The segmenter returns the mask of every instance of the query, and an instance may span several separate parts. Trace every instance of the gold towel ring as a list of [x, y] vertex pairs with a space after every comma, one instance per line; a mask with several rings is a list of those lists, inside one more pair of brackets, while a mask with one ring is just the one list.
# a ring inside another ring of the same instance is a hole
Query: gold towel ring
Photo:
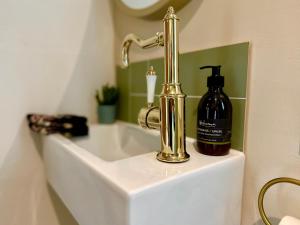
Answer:
[[267, 217], [265, 213], [264, 206], [264, 197], [267, 190], [272, 186], [278, 183], [289, 183], [294, 184], [300, 186], [300, 180], [295, 179], [286, 177], [281, 177], [279, 178], [278, 178], [271, 180], [264, 185], [261, 190], [259, 194], [258, 201], [258, 206], [260, 215], [263, 221], [266, 225], [272, 225]]

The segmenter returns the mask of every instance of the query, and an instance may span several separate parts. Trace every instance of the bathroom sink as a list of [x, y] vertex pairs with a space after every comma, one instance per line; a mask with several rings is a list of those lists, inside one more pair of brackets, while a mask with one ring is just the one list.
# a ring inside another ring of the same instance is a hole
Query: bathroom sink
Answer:
[[158, 132], [152, 132], [153, 135], [144, 135], [146, 134], [144, 130], [131, 125], [119, 122], [119, 123], [112, 125], [101, 125], [91, 126], [90, 131], [90, 135], [87, 137], [83, 137], [71, 139], [74, 143], [92, 153], [102, 159], [106, 161], [113, 161], [123, 159], [142, 154], [151, 152], [156, 149], [160, 149], [160, 138]]
[[200, 154], [194, 149], [194, 140], [187, 138], [187, 151], [192, 156], [188, 162], [176, 164], [163, 163], [156, 160], [156, 152], [160, 147], [159, 132], [143, 130], [137, 126], [122, 122], [118, 122], [112, 125], [91, 125], [90, 130], [90, 136], [81, 138], [69, 139], [57, 134], [45, 137], [43, 141], [44, 146], [43, 153], [48, 180], [51, 185], [63, 201], [80, 225], [215, 225], [240, 225], [242, 187], [244, 164], [244, 154], [235, 150], [231, 150], [229, 155], [220, 157], [213, 157]]

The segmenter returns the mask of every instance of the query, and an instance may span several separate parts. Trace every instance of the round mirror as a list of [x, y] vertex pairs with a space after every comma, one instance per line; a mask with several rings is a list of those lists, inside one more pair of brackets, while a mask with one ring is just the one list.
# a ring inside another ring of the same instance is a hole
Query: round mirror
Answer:
[[115, 0], [118, 6], [122, 10], [129, 15], [139, 17], [155, 20], [158, 19], [162, 19], [165, 14], [167, 9], [169, 6], [173, 6], [177, 12], [179, 10], [191, 0]]
[[141, 1], [133, 0], [120, 0], [123, 4], [132, 9], [137, 10], [145, 9], [150, 7], [154, 5], [158, 2], [160, 1], [158, 0], [139, 0]]

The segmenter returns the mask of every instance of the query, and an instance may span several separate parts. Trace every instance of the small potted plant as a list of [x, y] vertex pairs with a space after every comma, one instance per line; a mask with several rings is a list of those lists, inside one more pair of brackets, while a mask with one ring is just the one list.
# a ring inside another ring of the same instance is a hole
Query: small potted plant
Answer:
[[119, 91], [116, 87], [112, 86], [109, 86], [108, 84], [102, 87], [102, 93], [100, 98], [100, 94], [98, 89], [96, 92], [96, 99], [98, 103], [98, 117], [99, 123], [103, 123], [107, 124], [112, 123], [115, 121], [116, 117], [116, 110], [117, 104], [119, 97]]

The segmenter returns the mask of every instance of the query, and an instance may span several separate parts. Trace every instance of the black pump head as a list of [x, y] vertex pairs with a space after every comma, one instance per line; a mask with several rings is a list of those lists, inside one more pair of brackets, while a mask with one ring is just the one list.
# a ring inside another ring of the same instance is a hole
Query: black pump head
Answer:
[[217, 65], [219, 66], [206, 66], [200, 67], [201, 71], [203, 69], [212, 69], [212, 74], [207, 79], [207, 86], [210, 87], [224, 87], [224, 77], [220, 75], [221, 65]]
[[213, 76], [217, 75], [221, 75], [220, 74], [221, 65], [217, 65], [219, 66], [206, 66], [200, 67], [201, 71], [203, 69], [207, 69], [208, 68], [212, 69], [212, 74]]

